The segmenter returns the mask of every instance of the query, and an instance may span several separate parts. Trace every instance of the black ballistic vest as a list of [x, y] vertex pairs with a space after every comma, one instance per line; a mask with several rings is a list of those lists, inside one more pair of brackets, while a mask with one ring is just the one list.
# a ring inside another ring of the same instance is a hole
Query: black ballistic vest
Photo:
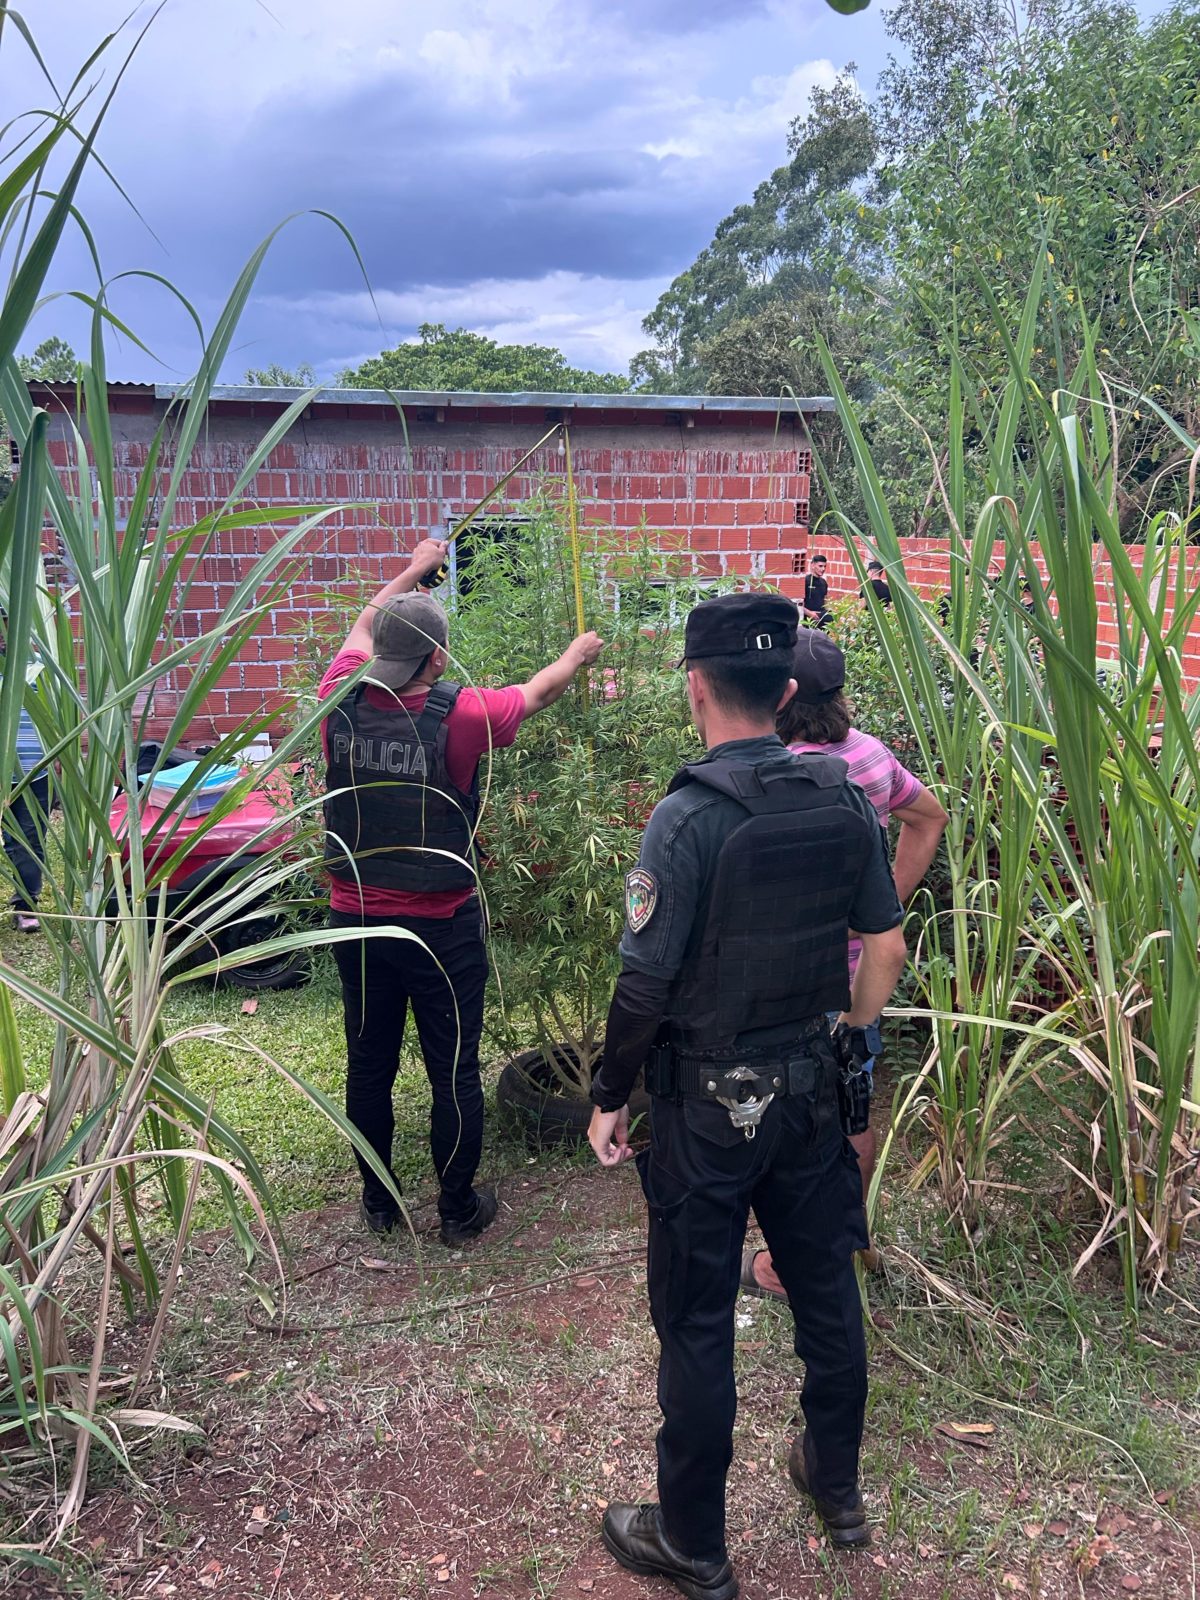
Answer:
[[718, 855], [705, 922], [673, 984], [668, 1006], [671, 1040], [684, 1049], [729, 1051], [740, 1034], [804, 1021], [849, 1005], [848, 955], [849, 915], [860, 875], [877, 840], [878, 824], [846, 803], [847, 763], [836, 757], [801, 756], [764, 765], [722, 760], [686, 765], [674, 778], [668, 792], [698, 781], [738, 801], [746, 815], [734, 819]]
[[338, 880], [386, 890], [425, 893], [462, 890], [474, 886], [473, 837], [478, 811], [478, 778], [467, 793], [453, 786], [446, 764], [447, 719], [462, 686], [445, 680], [434, 684], [420, 712], [373, 706], [363, 693], [364, 685], [349, 694], [326, 718], [328, 754], [324, 808], [326, 832], [325, 865]]

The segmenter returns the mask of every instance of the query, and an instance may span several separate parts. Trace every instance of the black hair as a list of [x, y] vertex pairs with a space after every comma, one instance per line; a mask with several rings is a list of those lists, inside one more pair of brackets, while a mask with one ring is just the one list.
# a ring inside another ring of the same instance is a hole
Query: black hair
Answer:
[[818, 704], [803, 703], [795, 696], [778, 712], [777, 731], [785, 744], [800, 742], [819, 744], [838, 744], [846, 739], [852, 727], [853, 706], [840, 688], [833, 697]]
[[430, 650], [420, 661], [414, 669], [406, 683], [391, 691], [396, 694], [404, 693], [412, 687], [424, 672], [430, 661], [434, 652]]
[[884, 570], [883, 565], [879, 560], [873, 560], [867, 563], [867, 572], [877, 571], [881, 572]]
[[706, 656], [687, 663], [688, 667], [701, 673], [710, 689], [714, 700], [727, 713], [771, 720], [791, 676], [792, 651], [783, 647], [767, 651], [748, 650], [733, 654]]
[[812, 562], [814, 563], [818, 562], [827, 563], [827, 557], [821, 553], [817, 553], [812, 558]]

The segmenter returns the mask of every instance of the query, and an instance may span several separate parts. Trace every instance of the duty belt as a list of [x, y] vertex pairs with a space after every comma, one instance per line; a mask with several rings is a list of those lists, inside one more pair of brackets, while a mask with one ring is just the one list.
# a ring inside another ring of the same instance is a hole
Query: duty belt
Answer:
[[766, 1108], [775, 1097], [814, 1093], [813, 1061], [803, 1048], [810, 1039], [829, 1036], [828, 1019], [822, 1015], [799, 1025], [795, 1037], [761, 1056], [722, 1056], [684, 1053], [669, 1045], [656, 1047], [647, 1066], [646, 1089], [652, 1094], [713, 1100], [726, 1108], [733, 1126], [741, 1129], [747, 1139], [753, 1139]]

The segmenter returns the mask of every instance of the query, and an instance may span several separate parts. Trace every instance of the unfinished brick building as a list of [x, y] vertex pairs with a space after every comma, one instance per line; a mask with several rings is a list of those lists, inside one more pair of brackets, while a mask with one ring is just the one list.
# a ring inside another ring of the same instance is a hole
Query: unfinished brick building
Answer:
[[[316, 398], [249, 484], [241, 502], [269, 507], [356, 502], [366, 507], [338, 513], [307, 543], [303, 579], [270, 617], [192, 731], [194, 739], [225, 732], [244, 716], [270, 706], [286, 716], [288, 675], [307, 618], [325, 608], [329, 591], [352, 582], [388, 580], [419, 536], [447, 531], [556, 423], [568, 423], [581, 516], [588, 522], [660, 530], [692, 552], [696, 575], [743, 574], [771, 578], [798, 595], [808, 548], [811, 447], [806, 418], [832, 407], [827, 399], [786, 402], [743, 398], [618, 395], [427, 393], [333, 390]], [[257, 443], [300, 393], [290, 390], [223, 386], [213, 392], [207, 426], [184, 476], [176, 518], [182, 527], [220, 509]], [[201, 565], [182, 624], [196, 634], [208, 629], [257, 554], [278, 537], [279, 522], [223, 531]], [[150, 385], [113, 384], [108, 394], [118, 472], [117, 505], [125, 510], [174, 390]], [[545, 480], [562, 477], [565, 464], [556, 433], [487, 508], [491, 523], [514, 517]], [[32, 387], [34, 402], [47, 405], [61, 434], [75, 391]], [[155, 691], [156, 724], [171, 708], [172, 684], [164, 680]], [[455, 565], [470, 557], [465, 535]], [[61, 438], [54, 446], [60, 463], [66, 462]]]

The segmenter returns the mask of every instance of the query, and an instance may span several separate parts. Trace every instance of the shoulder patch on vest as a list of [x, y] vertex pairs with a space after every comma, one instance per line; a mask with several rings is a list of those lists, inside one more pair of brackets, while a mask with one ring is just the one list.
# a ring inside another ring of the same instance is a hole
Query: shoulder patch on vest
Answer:
[[637, 934], [646, 926], [651, 919], [657, 906], [659, 889], [654, 873], [640, 867], [627, 872], [625, 880], [625, 899], [627, 920], [632, 933]]

